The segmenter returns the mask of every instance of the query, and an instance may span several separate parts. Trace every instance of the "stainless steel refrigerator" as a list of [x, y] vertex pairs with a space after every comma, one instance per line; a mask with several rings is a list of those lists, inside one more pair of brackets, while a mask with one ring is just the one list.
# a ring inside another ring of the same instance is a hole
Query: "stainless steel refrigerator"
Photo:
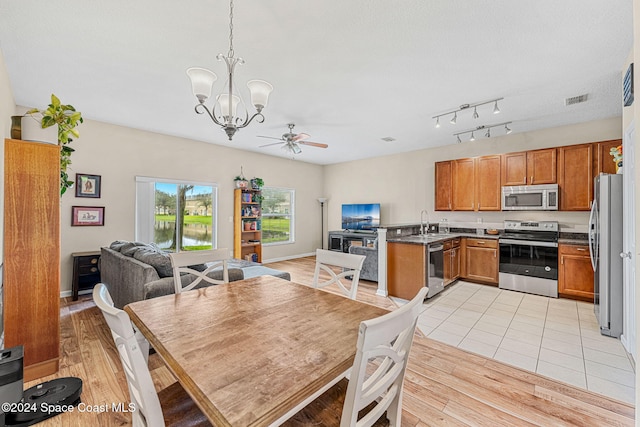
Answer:
[[589, 246], [592, 264], [594, 271], [594, 311], [600, 326], [601, 334], [618, 338], [623, 331], [623, 265], [621, 256], [623, 239], [622, 230], [622, 175], [601, 174], [594, 179], [594, 197], [589, 222]]

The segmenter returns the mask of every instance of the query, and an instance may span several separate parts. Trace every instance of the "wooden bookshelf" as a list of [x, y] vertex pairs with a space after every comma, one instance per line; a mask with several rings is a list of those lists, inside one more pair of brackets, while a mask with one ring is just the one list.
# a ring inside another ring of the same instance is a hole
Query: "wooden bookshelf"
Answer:
[[234, 190], [234, 258], [258, 262], [262, 262], [262, 234], [261, 207], [260, 200], [262, 195], [260, 190], [256, 190], [244, 188], [238, 188]]

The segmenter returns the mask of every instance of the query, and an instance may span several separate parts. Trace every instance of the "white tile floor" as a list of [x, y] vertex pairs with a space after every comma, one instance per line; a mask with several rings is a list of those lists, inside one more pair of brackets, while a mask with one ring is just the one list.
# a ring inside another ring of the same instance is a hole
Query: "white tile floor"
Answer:
[[580, 387], [633, 404], [635, 400], [635, 375], [633, 366], [619, 339], [601, 336], [593, 310], [593, 304], [565, 299], [556, 299], [499, 289], [495, 287], [463, 282], [458, 282], [424, 304], [425, 309], [418, 321], [418, 328], [430, 338]]

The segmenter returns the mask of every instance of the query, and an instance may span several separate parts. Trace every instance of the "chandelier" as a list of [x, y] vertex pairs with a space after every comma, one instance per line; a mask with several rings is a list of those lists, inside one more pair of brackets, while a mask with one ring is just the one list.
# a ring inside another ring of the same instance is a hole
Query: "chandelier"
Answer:
[[456, 124], [457, 118], [457, 113], [469, 109], [473, 108], [473, 113], [472, 117], [475, 119], [479, 118], [479, 115], [477, 111], [477, 107], [488, 104], [494, 103], [493, 114], [497, 114], [501, 112], [498, 106], [498, 101], [505, 99], [501, 97], [502, 98], [493, 99], [488, 101], [471, 104], [463, 104], [457, 109], [431, 117], [436, 120], [435, 127], [438, 128], [440, 127], [440, 117], [448, 115], [453, 114], [450, 120], [450, 124]]
[[[234, 56], [233, 39], [233, 0], [230, 0], [230, 12], [229, 17], [230, 21], [229, 50], [227, 55], [219, 54], [215, 57], [219, 60], [223, 60], [226, 64], [228, 77], [228, 84], [225, 88], [225, 92], [219, 94], [216, 98], [216, 102], [210, 110], [205, 103], [211, 95], [213, 85], [217, 79], [216, 74], [207, 69], [195, 67], [187, 69], [187, 74], [191, 80], [192, 90], [198, 101], [195, 110], [198, 115], [206, 112], [214, 123], [222, 127], [231, 141], [234, 134], [239, 130], [247, 126], [255, 119], [261, 124], [264, 120], [262, 110], [266, 107], [269, 95], [273, 91], [273, 86], [264, 80], [252, 80], [247, 83], [251, 98], [251, 104], [255, 107], [256, 111], [251, 117], [240, 95], [234, 92], [234, 72], [236, 65], [245, 63], [242, 58]], [[236, 112], [239, 103], [243, 103], [244, 117], [239, 117]]]

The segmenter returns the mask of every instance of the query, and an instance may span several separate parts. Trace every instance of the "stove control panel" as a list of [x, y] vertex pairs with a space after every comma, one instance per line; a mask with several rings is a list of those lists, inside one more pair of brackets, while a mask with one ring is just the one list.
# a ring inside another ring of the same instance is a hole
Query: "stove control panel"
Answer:
[[505, 230], [518, 230], [541, 231], [553, 231], [557, 232], [559, 228], [557, 221], [526, 221], [506, 220], [504, 223]]

